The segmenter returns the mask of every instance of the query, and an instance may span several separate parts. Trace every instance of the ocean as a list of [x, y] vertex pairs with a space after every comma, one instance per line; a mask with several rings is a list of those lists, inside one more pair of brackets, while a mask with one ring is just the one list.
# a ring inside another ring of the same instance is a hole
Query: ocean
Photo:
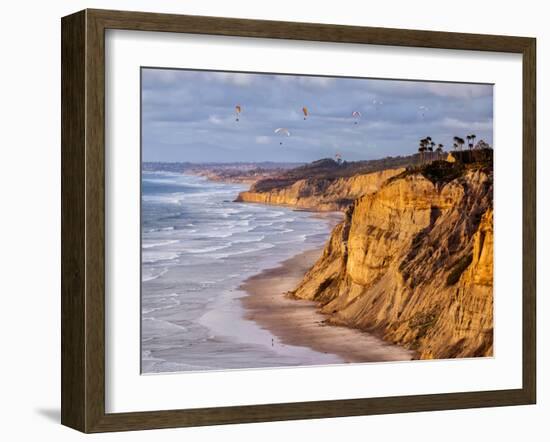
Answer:
[[272, 344], [279, 339], [252, 321], [245, 319], [243, 308], [239, 299], [246, 294], [238, 289], [243, 281], [265, 269], [271, 268], [293, 256], [306, 250], [322, 247], [329, 236], [332, 224], [330, 220], [305, 211], [297, 211], [289, 208], [256, 204], [233, 202], [240, 191], [247, 190], [248, 186], [208, 181], [205, 177], [165, 172], [142, 172], [142, 251], [141, 322], [142, 374], [204, 370], [216, 370], [304, 365], [314, 361], [318, 364], [340, 362], [332, 355], [319, 353], [307, 348]]

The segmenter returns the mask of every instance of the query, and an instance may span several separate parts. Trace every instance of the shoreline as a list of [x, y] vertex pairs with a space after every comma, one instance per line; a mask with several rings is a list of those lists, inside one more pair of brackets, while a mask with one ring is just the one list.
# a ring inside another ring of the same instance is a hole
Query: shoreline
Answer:
[[[323, 252], [324, 246], [314, 249], [305, 250], [280, 263], [275, 267], [266, 269], [248, 278], [237, 288], [246, 294], [239, 299], [244, 311], [244, 317], [275, 336], [280, 343], [271, 345], [303, 347], [318, 353], [335, 356], [347, 363], [405, 361], [414, 359], [414, 352], [387, 342], [369, 333], [348, 326], [324, 323], [326, 316], [319, 312], [317, 302], [285, 296], [287, 292], [295, 289]], [[283, 207], [296, 211], [310, 213], [312, 217], [329, 221], [330, 233], [344, 218], [343, 211], [325, 210], [282, 204], [267, 204], [271, 206]], [[216, 180], [209, 176], [198, 174], [209, 181], [238, 184], [229, 180]], [[257, 179], [249, 183], [237, 183], [251, 186]], [[302, 365], [320, 365], [314, 363]], [[246, 204], [256, 204], [242, 201]]]
[[320, 256], [323, 248], [302, 252], [283, 262], [276, 267], [264, 270], [244, 281], [239, 288], [246, 294], [240, 299], [245, 311], [245, 318], [254, 322], [277, 337], [283, 345], [289, 345], [306, 347], [320, 353], [337, 355], [346, 363], [397, 361], [411, 360], [413, 356], [412, 352], [403, 348], [386, 342], [368, 333], [345, 326], [331, 325], [324, 323], [326, 316], [319, 312], [317, 302], [290, 298], [284, 294], [294, 289]]

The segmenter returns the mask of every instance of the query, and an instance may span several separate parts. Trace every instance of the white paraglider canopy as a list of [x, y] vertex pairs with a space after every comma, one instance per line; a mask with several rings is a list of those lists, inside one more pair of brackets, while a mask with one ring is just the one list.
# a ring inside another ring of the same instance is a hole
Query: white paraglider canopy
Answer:
[[[275, 134], [282, 136], [290, 137], [290, 131], [286, 128], [278, 128], [274, 130]], [[283, 143], [282, 141], [278, 144], [282, 145]]]
[[273, 131], [277, 134], [283, 135], [290, 136], [290, 131], [286, 128], [278, 128]]

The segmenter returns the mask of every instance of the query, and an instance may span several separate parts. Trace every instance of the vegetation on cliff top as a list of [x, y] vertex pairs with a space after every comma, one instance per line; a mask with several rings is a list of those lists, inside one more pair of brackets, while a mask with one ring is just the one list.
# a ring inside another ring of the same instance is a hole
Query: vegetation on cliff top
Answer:
[[417, 154], [406, 156], [388, 157], [375, 160], [356, 161], [350, 162], [326, 158], [298, 167], [286, 170], [279, 174], [256, 181], [249, 191], [260, 193], [291, 186], [297, 181], [306, 179], [313, 180], [333, 180], [390, 169], [405, 167], [408, 169], [401, 175], [393, 178], [392, 180], [419, 173], [435, 184], [445, 184], [461, 176], [469, 170], [492, 169], [493, 157], [493, 150], [483, 139], [474, 145], [475, 134], [466, 135], [468, 142], [468, 150], [463, 151], [462, 146], [466, 143], [462, 137], [454, 137], [454, 150], [445, 161], [444, 145], [435, 143], [430, 136], [420, 140]]
[[472, 151], [454, 152], [451, 154], [455, 161], [451, 162], [444, 160], [437, 160], [409, 167], [400, 174], [389, 179], [388, 182], [395, 181], [410, 176], [420, 174], [437, 186], [441, 186], [463, 176], [469, 171], [480, 170], [490, 174], [493, 168], [493, 153], [492, 149], [482, 149], [484, 150]]
[[276, 188], [287, 187], [300, 180], [307, 179], [323, 179], [332, 181], [341, 178], [381, 171], [383, 170], [411, 166], [417, 161], [417, 155], [411, 155], [409, 156], [387, 157], [382, 159], [350, 162], [345, 161], [341, 162], [326, 158], [295, 168], [285, 171], [276, 177], [260, 180], [253, 185], [250, 190], [253, 192], [268, 192]]

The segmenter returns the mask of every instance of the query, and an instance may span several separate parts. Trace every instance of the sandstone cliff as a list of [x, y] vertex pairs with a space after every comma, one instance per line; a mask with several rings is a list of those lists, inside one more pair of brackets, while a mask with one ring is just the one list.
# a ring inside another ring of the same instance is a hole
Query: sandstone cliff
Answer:
[[281, 205], [290, 205], [298, 208], [322, 211], [335, 211], [344, 209], [360, 196], [377, 191], [386, 180], [403, 172], [404, 168], [397, 168], [371, 173], [333, 179], [322, 177], [305, 178], [283, 186], [279, 186], [263, 190], [254, 184], [249, 191], [241, 192], [237, 198], [236, 202], [248, 202]]
[[[385, 339], [415, 350], [418, 358], [442, 358], [492, 356], [493, 308], [493, 277], [492, 170], [477, 169], [463, 172], [446, 180], [430, 179], [419, 173], [404, 173], [391, 179], [378, 190], [361, 196], [347, 209], [344, 221], [335, 228], [322, 256], [293, 293], [296, 297], [320, 302], [322, 313], [328, 314], [327, 322], [355, 327], [376, 333]], [[295, 188], [256, 197], [262, 202], [307, 205], [315, 200], [305, 191], [307, 182]], [[315, 201], [316, 206], [334, 208], [339, 203], [326, 200], [337, 183], [331, 183]], [[354, 198], [351, 185], [345, 197]], [[383, 176], [372, 180], [382, 184]], [[254, 200], [255, 196], [245, 195], [246, 200]], [[396, 171], [388, 171], [390, 177]]]

